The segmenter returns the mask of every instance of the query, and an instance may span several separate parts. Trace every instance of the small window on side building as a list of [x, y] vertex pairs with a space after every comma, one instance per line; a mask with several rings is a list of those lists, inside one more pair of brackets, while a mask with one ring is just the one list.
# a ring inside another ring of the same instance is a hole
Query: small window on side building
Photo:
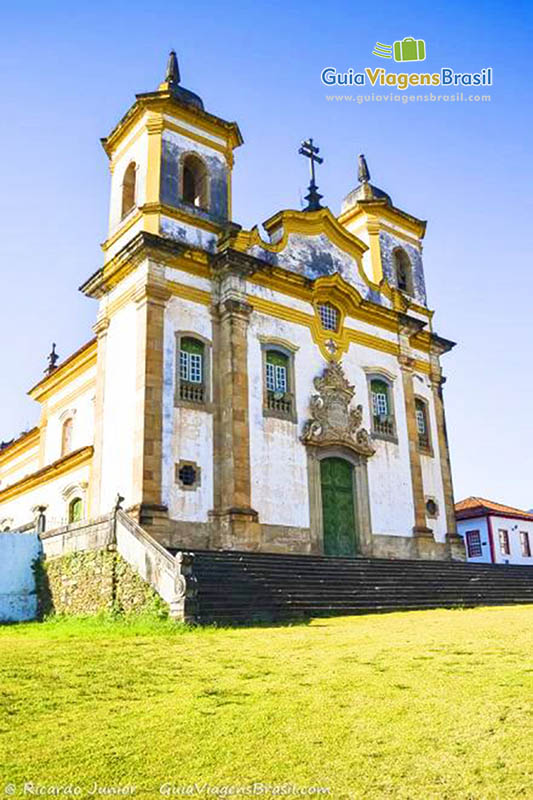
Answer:
[[504, 530], [499, 530], [499, 539], [500, 551], [502, 555], [510, 555], [510, 547], [509, 536], [508, 531]]
[[467, 554], [469, 558], [476, 558], [481, 557], [483, 553], [482, 549], [480, 531], [478, 530], [470, 530], [472, 531], [467, 531], [465, 536], [466, 540]]

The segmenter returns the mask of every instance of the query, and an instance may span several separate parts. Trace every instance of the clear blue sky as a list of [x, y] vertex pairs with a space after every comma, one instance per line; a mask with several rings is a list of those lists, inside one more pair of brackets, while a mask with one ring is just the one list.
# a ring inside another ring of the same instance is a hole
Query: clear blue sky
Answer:
[[[0, 75], [3, 124], [0, 129], [4, 189], [0, 195], [2, 228], [1, 393], [0, 439], [9, 439], [37, 422], [37, 406], [24, 394], [40, 377], [53, 339], [64, 357], [89, 338], [97, 307], [76, 289], [103, 262], [99, 245], [105, 238], [108, 207], [108, 162], [99, 143], [132, 103], [135, 92], [154, 90], [163, 76], [168, 49], [178, 49], [184, 85], [198, 92], [211, 112], [238, 121], [245, 139], [234, 170], [234, 219], [248, 227], [284, 207], [297, 207], [307, 181], [306, 166], [296, 152], [301, 138], [313, 135], [326, 158], [318, 180], [326, 202], [337, 214], [343, 197], [356, 184], [355, 159], [358, 152], [366, 153], [374, 182], [390, 193], [396, 205], [428, 221], [425, 251], [426, 280], [437, 331], [460, 344], [443, 359], [456, 498], [477, 494], [526, 508], [533, 507], [532, 345], [532, 264], [531, 55], [533, 7], [530, 3], [409, 2], [403, 4], [336, 2], [179, 2], [152, 0], [120, 2], [22, 2], [3, 5], [0, 39]], [[426, 39], [428, 56], [423, 68], [432, 71], [448, 65], [461, 72], [494, 67], [491, 104], [328, 104], [318, 75], [324, 66], [359, 70], [367, 66], [399, 67], [371, 56], [375, 41], [390, 43], [407, 35]]]

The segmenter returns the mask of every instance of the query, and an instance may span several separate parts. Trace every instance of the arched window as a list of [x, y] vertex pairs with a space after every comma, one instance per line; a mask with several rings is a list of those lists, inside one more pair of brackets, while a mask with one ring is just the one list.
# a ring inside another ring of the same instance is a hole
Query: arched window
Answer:
[[412, 274], [411, 263], [407, 254], [403, 249], [399, 248], [393, 252], [394, 265], [397, 288], [406, 293], [412, 294]]
[[196, 403], [204, 403], [206, 399], [205, 378], [205, 344], [200, 340], [186, 336], [181, 336], [179, 342], [179, 399], [189, 401]]
[[330, 303], [318, 304], [318, 311], [321, 323], [324, 329], [336, 332], [339, 326], [339, 313], [337, 308]]
[[69, 523], [74, 523], [79, 521], [82, 519], [83, 505], [82, 499], [78, 497], [74, 497], [70, 502], [68, 508], [68, 519]]
[[186, 203], [202, 209], [208, 209], [209, 204], [208, 195], [208, 185], [207, 170], [203, 161], [197, 155], [189, 154], [183, 160], [182, 168], [183, 172], [182, 177], [182, 200]]
[[384, 378], [372, 378], [370, 382], [370, 390], [372, 413], [372, 427], [373, 433], [386, 437], [395, 437], [395, 426], [390, 385]]
[[61, 456], [67, 455], [72, 449], [72, 442], [73, 422], [72, 418], [68, 418], [63, 424], [62, 428], [61, 445]]
[[428, 420], [427, 405], [423, 399], [419, 398], [415, 398], [415, 406], [416, 422], [418, 438], [418, 445], [420, 450], [425, 451], [430, 451], [431, 447], [430, 440], [430, 436]]
[[135, 207], [136, 181], [136, 166], [135, 162], [131, 162], [126, 169], [123, 180], [122, 189], [122, 207], [121, 216], [124, 217]]

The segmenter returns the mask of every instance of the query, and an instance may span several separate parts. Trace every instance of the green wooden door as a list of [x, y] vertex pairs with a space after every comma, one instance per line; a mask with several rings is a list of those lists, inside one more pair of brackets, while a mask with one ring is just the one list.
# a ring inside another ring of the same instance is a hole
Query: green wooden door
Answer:
[[356, 554], [357, 548], [353, 483], [353, 466], [346, 460], [339, 458], [327, 458], [320, 461], [322, 496], [324, 543], [324, 551], [325, 555], [344, 556], [352, 556]]

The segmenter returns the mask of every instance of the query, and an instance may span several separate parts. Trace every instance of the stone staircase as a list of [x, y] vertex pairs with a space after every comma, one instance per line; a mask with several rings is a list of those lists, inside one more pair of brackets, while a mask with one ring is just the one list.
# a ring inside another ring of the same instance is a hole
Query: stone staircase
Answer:
[[533, 603], [533, 571], [532, 567], [473, 564], [450, 562], [348, 558], [227, 551], [194, 551], [193, 572], [197, 581], [197, 620], [201, 623], [233, 624], [260, 621], [279, 621], [318, 616], [328, 616], [412, 609]]

